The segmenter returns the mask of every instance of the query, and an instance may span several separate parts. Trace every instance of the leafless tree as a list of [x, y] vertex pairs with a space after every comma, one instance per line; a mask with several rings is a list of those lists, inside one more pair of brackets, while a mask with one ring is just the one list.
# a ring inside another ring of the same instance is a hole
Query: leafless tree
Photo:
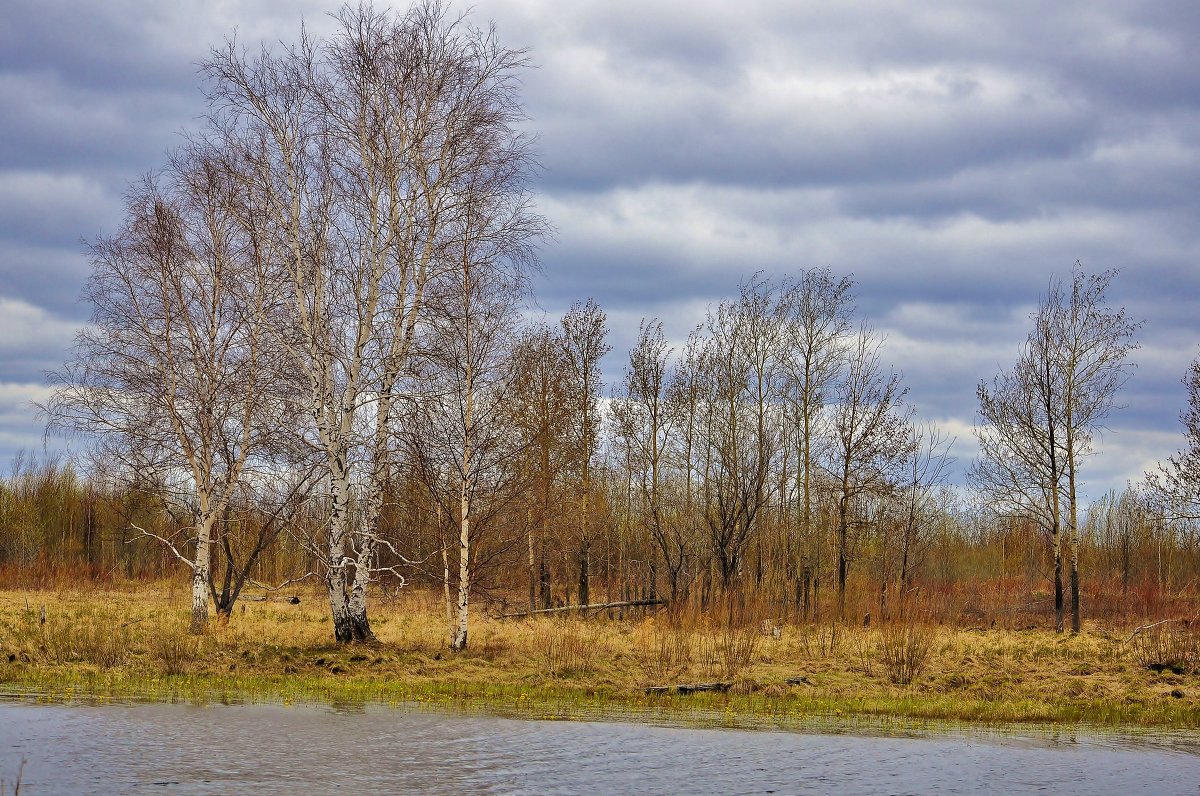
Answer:
[[1001, 513], [1020, 515], [1034, 520], [1049, 539], [1054, 561], [1053, 574], [1056, 630], [1062, 632], [1064, 625], [1062, 530], [1062, 494], [1066, 465], [1062, 450], [1063, 433], [1061, 411], [1063, 399], [1052, 356], [1054, 341], [1049, 323], [1037, 322], [1025, 343], [1017, 363], [1011, 371], [1000, 372], [989, 384], [981, 382], [977, 389], [980, 406], [980, 421], [975, 430], [981, 453], [972, 466], [969, 477], [991, 508]]
[[743, 285], [738, 301], [724, 302], [710, 312], [703, 329], [707, 334], [703, 354], [705, 418], [699, 433], [707, 450], [704, 484], [705, 517], [711, 551], [718, 567], [722, 587], [728, 592], [740, 570], [744, 554], [772, 487], [771, 475], [775, 457], [779, 454], [781, 431], [778, 415], [778, 375], [776, 357], [779, 323], [771, 305], [769, 285], [756, 278]]
[[666, 393], [670, 382], [669, 361], [672, 353], [665, 340], [661, 321], [655, 320], [641, 324], [638, 341], [631, 350], [621, 395], [612, 403], [617, 433], [624, 439], [640, 498], [642, 524], [657, 547], [667, 571], [672, 602], [678, 598], [681, 576], [689, 555], [689, 548], [682, 518], [667, 505], [668, 483], [668, 451], [677, 416], [670, 411]]
[[531, 211], [531, 200], [524, 182], [530, 166], [525, 153], [508, 140], [476, 144], [481, 158], [491, 155], [491, 161], [471, 171], [458, 190], [457, 212], [447, 227], [446, 274], [435, 286], [426, 325], [420, 398], [420, 438], [409, 434], [410, 445], [427, 449], [420, 461], [440, 463], [429, 483], [440, 484], [443, 469], [457, 489], [457, 506], [447, 506], [450, 517], [457, 511], [459, 525], [457, 595], [450, 647], [456, 651], [467, 648], [470, 598], [474, 569], [471, 550], [486, 521], [519, 473], [510, 464], [523, 446], [507, 407], [516, 374], [511, 358], [519, 304], [526, 292], [528, 271], [534, 260], [532, 245], [544, 233], [545, 223]]
[[399, 384], [411, 358], [431, 279], [435, 279], [462, 188], [477, 171], [491, 167], [500, 142], [517, 142], [516, 124], [521, 118], [516, 76], [526, 64], [524, 53], [499, 46], [493, 28], [477, 29], [450, 15], [438, 0], [426, 0], [397, 15], [363, 6], [344, 7], [334, 15], [338, 30], [329, 40], [317, 41], [303, 33], [296, 45], [250, 57], [233, 42], [214, 52], [203, 68], [210, 80], [211, 122], [223, 146], [238, 153], [249, 183], [268, 212], [290, 306], [277, 335], [293, 367], [306, 377], [312, 442], [325, 458], [331, 500], [324, 555], [335, 637], [340, 643], [372, 639], [366, 598], [376, 559], [383, 484], [391, 477], [388, 450]]
[[[796, 454], [797, 534], [801, 551], [796, 583], [797, 599], [805, 613], [809, 612], [819, 584], [820, 544], [813, 526], [813, 469], [819, 453], [814, 447], [820, 439], [819, 423], [831, 389], [845, 363], [845, 349], [852, 331], [854, 281], [849, 277], [835, 278], [828, 267], [803, 271], [794, 280], [784, 284], [780, 298], [782, 329], [780, 365], [786, 378], [784, 395], [795, 429]], [[788, 543], [788, 556], [794, 556], [793, 544]]]
[[115, 236], [100, 239], [90, 247], [92, 271], [85, 294], [93, 309], [92, 324], [78, 334], [73, 360], [54, 378], [58, 387], [45, 408], [52, 427], [95, 433], [108, 439], [109, 455], [134, 454], [125, 460], [142, 478], [167, 485], [190, 519], [180, 539], [141, 531], [165, 544], [192, 573], [192, 632], [200, 633], [208, 622], [213, 543], [217, 527], [255, 461], [267, 455], [274, 440], [274, 429], [286, 423], [286, 396], [264, 350], [265, 329], [275, 301], [268, 277], [268, 253], [260, 216], [219, 153], [198, 145], [178, 151], [168, 168], [133, 187], [127, 197], [125, 224]]
[[843, 377], [837, 385], [830, 418], [831, 442], [826, 464], [836, 484], [836, 503], [837, 577], [839, 614], [844, 617], [847, 574], [853, 551], [856, 503], [862, 498], [891, 486], [912, 445], [908, 424], [911, 411], [902, 402], [908, 390], [901, 386], [899, 373], [884, 371], [879, 354], [881, 342], [869, 329], [862, 327], [847, 352]]
[[1053, 365], [1061, 384], [1063, 441], [1068, 508], [1067, 530], [1070, 556], [1069, 564], [1072, 632], [1077, 633], [1081, 630], [1079, 568], [1080, 533], [1077, 488], [1081, 460], [1092, 451], [1092, 440], [1116, 404], [1117, 393], [1127, 381], [1133, 366], [1126, 358], [1138, 345], [1132, 338], [1141, 324], [1131, 319], [1124, 309], [1109, 307], [1106, 292], [1117, 271], [1107, 271], [1094, 275], [1085, 274], [1077, 262], [1069, 286], [1056, 279], [1052, 281], [1037, 322], [1049, 324], [1048, 333], [1053, 341]]
[[607, 343], [606, 315], [592, 299], [573, 305], [562, 319], [562, 337], [570, 404], [575, 418], [574, 432], [580, 480], [579, 604], [589, 604], [590, 586], [592, 529], [590, 525], [591, 474], [592, 460], [596, 453], [600, 418], [598, 400], [602, 390], [600, 361], [611, 348]]
[[1191, 365], [1183, 381], [1189, 391], [1188, 407], [1179, 415], [1184, 428], [1184, 447], [1158, 468], [1147, 475], [1148, 494], [1156, 510], [1165, 517], [1192, 520], [1200, 519], [1200, 359], [1196, 359]]
[[901, 594], [906, 595], [911, 587], [914, 572], [920, 564], [931, 540], [931, 532], [942, 511], [939, 488], [944, 484], [954, 461], [949, 452], [954, 441], [932, 425], [913, 427], [907, 453], [897, 484], [897, 495], [902, 503], [900, 517], [901, 521], [899, 575]]
[[529, 600], [530, 609], [552, 607], [546, 545], [550, 537], [550, 524], [553, 517], [552, 498], [555, 485], [569, 458], [566, 443], [573, 420], [568, 399], [568, 385], [565, 379], [565, 354], [561, 338], [549, 327], [537, 326], [524, 330], [518, 338], [512, 359], [515, 381], [510, 401], [513, 424], [519, 429], [525, 442], [521, 463], [536, 494], [530, 498], [526, 532]]

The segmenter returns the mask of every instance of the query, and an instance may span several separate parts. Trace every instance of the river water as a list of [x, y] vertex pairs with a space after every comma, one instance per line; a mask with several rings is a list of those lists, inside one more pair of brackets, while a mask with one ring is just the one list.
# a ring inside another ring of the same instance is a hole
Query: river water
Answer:
[[95, 706], [37, 704], [0, 701], [0, 777], [10, 795], [21, 759], [25, 760], [21, 794], [150, 793], [223, 794], [395, 793], [402, 794], [839, 794], [974, 793], [1121, 794], [1200, 794], [1200, 748], [1185, 741], [1127, 740], [1105, 735], [1079, 736], [1064, 731], [1027, 735], [975, 733], [898, 737], [684, 728], [613, 722], [534, 721], [367, 706], [344, 710], [324, 706], [123, 704]]

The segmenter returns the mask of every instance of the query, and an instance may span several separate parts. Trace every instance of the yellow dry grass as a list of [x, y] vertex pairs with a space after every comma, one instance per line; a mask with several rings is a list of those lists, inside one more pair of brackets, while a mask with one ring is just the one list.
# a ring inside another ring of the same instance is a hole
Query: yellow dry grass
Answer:
[[[201, 638], [186, 635], [187, 595], [177, 583], [131, 585], [102, 591], [0, 591], [0, 682], [34, 691], [162, 697], [198, 693], [245, 694], [253, 698], [351, 698], [418, 701], [437, 695], [503, 703], [538, 700], [672, 712], [700, 707], [773, 717], [804, 714], [896, 714], [918, 718], [993, 721], [1065, 721], [1200, 728], [1200, 679], [1195, 672], [1149, 671], [1125, 639], [1129, 629], [1092, 629], [1075, 637], [1039, 630], [966, 630], [936, 625], [870, 628], [832, 624], [802, 625], [783, 623], [746, 612], [671, 615], [666, 613], [629, 619], [552, 617], [504, 621], [475, 614], [468, 651], [450, 653], [444, 608], [435, 593], [409, 591], [371, 603], [378, 644], [340, 647], [331, 643], [331, 627], [319, 592], [308, 592], [299, 606], [270, 602], [242, 602], [228, 623], [216, 623]], [[731, 694], [646, 697], [646, 687], [712, 681], [733, 682]], [[908, 669], [897, 672], [896, 655], [907, 655]]]

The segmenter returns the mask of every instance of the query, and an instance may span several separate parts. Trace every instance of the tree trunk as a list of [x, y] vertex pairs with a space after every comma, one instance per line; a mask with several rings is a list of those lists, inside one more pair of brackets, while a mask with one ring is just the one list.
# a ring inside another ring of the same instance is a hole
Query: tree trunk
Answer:
[[1053, 534], [1052, 540], [1054, 563], [1054, 573], [1055, 627], [1056, 632], [1061, 633], [1064, 629], [1064, 601], [1063, 578], [1063, 566], [1061, 544], [1061, 534], [1056, 530]]
[[580, 604], [589, 604], [590, 590], [590, 541], [586, 537], [582, 540], [579, 556], [579, 581], [578, 585], [579, 599]]
[[1069, 573], [1071, 597], [1071, 623], [1072, 633], [1078, 634], [1081, 630], [1080, 593], [1079, 560], [1079, 544], [1078, 533], [1074, 532], [1070, 544], [1070, 568]]
[[211, 539], [214, 517], [207, 513], [197, 523], [195, 555], [192, 568], [192, 607], [189, 633], [197, 635], [203, 633], [209, 618], [209, 581], [211, 562]]
[[848, 519], [847, 514], [848, 510], [847, 499], [844, 492], [839, 502], [838, 535], [838, 608], [839, 616], [844, 620], [846, 613], [846, 588], [848, 569]]
[[451, 644], [452, 649], [458, 651], [466, 649], [468, 641], [469, 595], [470, 577], [469, 565], [470, 545], [470, 518], [471, 504], [468, 485], [465, 481], [461, 488], [461, 515], [459, 545], [459, 561], [457, 611], [457, 619]]

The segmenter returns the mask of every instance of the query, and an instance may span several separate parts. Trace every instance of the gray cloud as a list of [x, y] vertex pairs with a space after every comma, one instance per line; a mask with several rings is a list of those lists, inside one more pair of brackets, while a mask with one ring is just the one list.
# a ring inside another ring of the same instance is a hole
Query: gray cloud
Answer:
[[[525, 75], [526, 103], [545, 169], [537, 183], [540, 208], [558, 228], [556, 240], [544, 248], [538, 301], [551, 320], [574, 300], [594, 296], [608, 310], [614, 347], [604, 369], [615, 380], [643, 316], [661, 316], [672, 339], [682, 340], [710, 303], [733, 293], [739, 280], [758, 270], [778, 274], [824, 264], [857, 277], [860, 312], [889, 337], [886, 353], [904, 373], [919, 411], [960, 436], [959, 463], [970, 459], [975, 383], [1012, 363], [1027, 327], [1027, 314], [1052, 273], [1066, 274], [1077, 259], [1090, 270], [1121, 268], [1113, 297], [1147, 322], [1124, 403], [1089, 466], [1089, 493], [1120, 485], [1177, 444], [1182, 374], [1200, 342], [1200, 201], [1194, 187], [1200, 182], [1200, 7], [1186, 0], [1148, 4], [1043, 3], [953, 4], [726, 2], [669, 3], [482, 0], [472, 19], [494, 19], [506, 44], [528, 45], [537, 68]], [[127, 183], [155, 166], [205, 110], [194, 64], [235, 29], [246, 44], [295, 38], [301, 17], [316, 32], [329, 28], [326, 3], [109, 2], [93, 4], [15, 0], [0, 31], [0, 309], [0, 381], [27, 389], [66, 355], [71, 330], [88, 315], [75, 301], [87, 272], [81, 241], [116, 228]], [[38, 430], [7, 397], [0, 409], [0, 459]]]

